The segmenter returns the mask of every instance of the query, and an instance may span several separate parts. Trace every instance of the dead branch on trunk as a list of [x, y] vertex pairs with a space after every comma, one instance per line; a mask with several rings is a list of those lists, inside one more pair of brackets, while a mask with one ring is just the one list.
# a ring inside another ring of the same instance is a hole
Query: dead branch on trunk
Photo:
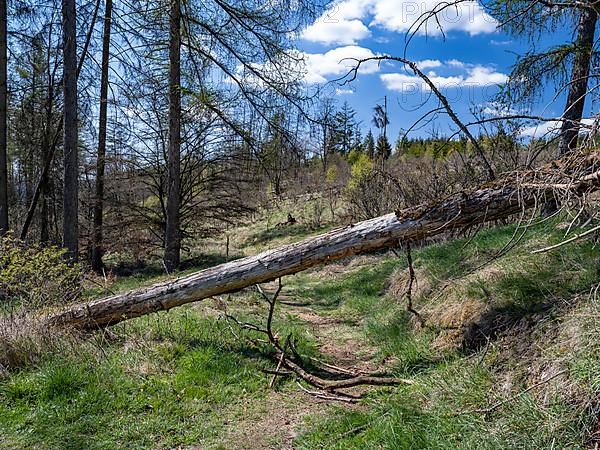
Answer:
[[447, 99], [427, 75], [419, 68], [418, 64], [405, 58], [383, 55], [358, 60], [347, 76], [346, 82], [351, 82], [356, 78], [362, 65], [372, 61], [380, 63], [384, 61], [394, 61], [399, 62], [409, 67], [415, 75], [421, 78], [438, 99], [452, 121], [457, 125], [461, 132], [470, 141], [484, 166], [487, 172], [487, 177], [489, 181], [496, 179], [496, 175], [478, 140], [473, 135], [465, 124], [460, 120]]
[[409, 242], [508, 217], [532, 208], [558, 193], [567, 198], [581, 197], [600, 188], [600, 151], [578, 153], [534, 170], [512, 172], [493, 182], [454, 194], [441, 201], [403, 210], [341, 228], [300, 242], [216, 266], [179, 279], [73, 306], [50, 317], [48, 322], [84, 329], [92, 329], [109, 326], [126, 320], [208, 298], [238, 291], [250, 286], [270, 281], [323, 264], [354, 255], [398, 246], [398, 242]]

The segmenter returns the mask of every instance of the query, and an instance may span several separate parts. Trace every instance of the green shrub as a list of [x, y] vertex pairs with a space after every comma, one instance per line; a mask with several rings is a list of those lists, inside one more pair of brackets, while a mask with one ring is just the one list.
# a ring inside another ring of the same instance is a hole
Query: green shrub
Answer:
[[0, 309], [15, 311], [17, 309], [26, 312], [50, 306], [70, 303], [79, 297], [81, 290], [82, 269], [77, 265], [68, 263], [64, 257], [65, 250], [54, 247], [27, 246], [21, 242], [9, 236], [0, 239]]

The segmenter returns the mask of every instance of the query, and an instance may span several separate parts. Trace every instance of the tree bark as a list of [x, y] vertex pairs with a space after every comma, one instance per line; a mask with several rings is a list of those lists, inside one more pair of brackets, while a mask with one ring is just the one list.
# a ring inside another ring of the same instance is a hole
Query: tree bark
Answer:
[[46, 110], [45, 128], [41, 151], [43, 167], [38, 184], [24, 223], [20, 239], [25, 240], [27, 232], [34, 214], [37, 201], [36, 196], [41, 196], [42, 200], [40, 215], [40, 242], [42, 246], [48, 245], [50, 237], [50, 223], [48, 202], [51, 194], [51, 184], [49, 174], [56, 147], [58, 145], [57, 138], [60, 135], [55, 131], [53, 137], [52, 132], [52, 126], [54, 107], [54, 87], [53, 78], [49, 76], [49, 82], [45, 104]]
[[[54, 158], [54, 154], [58, 145], [58, 140], [60, 133], [58, 129], [52, 141], [42, 152], [44, 160], [41, 174], [37, 184], [24, 222], [20, 234], [19, 238], [24, 241], [34, 218], [35, 210], [40, 197], [49, 191], [48, 183], [50, 170], [52, 166], [52, 162]], [[62, 127], [62, 119], [60, 125]]]
[[537, 171], [519, 172], [476, 189], [455, 194], [438, 203], [412, 208], [365, 221], [296, 243], [207, 269], [183, 278], [75, 306], [51, 317], [50, 324], [64, 324], [85, 329], [109, 326], [128, 319], [171, 308], [213, 296], [234, 292], [255, 284], [269, 281], [348, 256], [398, 246], [400, 242], [407, 242], [437, 235], [452, 229], [459, 229], [507, 217], [540, 204], [539, 197], [550, 194], [556, 190], [579, 194], [600, 188], [600, 151], [569, 162], [557, 162]]
[[7, 150], [7, 0], [0, 0], [0, 237], [9, 231], [8, 191], [8, 173]]
[[63, 247], [67, 249], [67, 256], [75, 261], [78, 256], [78, 197], [79, 185], [78, 148], [77, 87], [76, 27], [76, 15], [75, 0], [62, 0], [63, 49], [64, 71], [63, 77], [64, 109], [63, 116], [64, 130], [63, 150], [64, 154], [63, 205]]
[[[35, 213], [40, 196], [48, 194], [50, 190], [49, 181], [49, 171], [51, 167], [55, 151], [58, 144], [58, 138], [63, 128], [65, 118], [63, 114], [60, 121], [57, 126], [53, 141], [50, 137], [50, 126], [51, 120], [47, 120], [46, 139], [52, 143], [47, 145], [46, 150], [42, 150], [43, 160], [44, 165], [26, 216], [20, 235], [20, 240], [25, 240]], [[92, 36], [101, 0], [98, 0], [94, 12], [80, 58], [77, 65], [76, 74], [78, 77], [83, 67]], [[47, 118], [51, 119], [54, 99], [54, 89], [65, 89], [64, 84], [64, 73], [63, 76], [55, 86], [50, 75], [49, 77], [50, 83], [48, 87], [48, 96], [46, 101], [47, 109]], [[42, 215], [42, 220], [47, 220], [47, 216]], [[43, 232], [41, 242], [44, 243]]]
[[103, 46], [102, 55], [100, 104], [99, 119], [99, 130], [95, 185], [95, 196], [93, 226], [93, 240], [91, 256], [91, 263], [92, 269], [98, 272], [102, 270], [103, 266], [102, 258], [103, 252], [103, 239], [104, 183], [107, 129], [108, 94], [109, 72], [109, 66], [112, 12], [112, 0], [106, 0], [104, 23]]
[[565, 110], [563, 114], [563, 121], [561, 127], [558, 154], [559, 158], [576, 149], [578, 144], [579, 124], [582, 118], [587, 92], [588, 80], [594, 44], [595, 29], [598, 15], [594, 9], [590, 8], [582, 8], [578, 27], [575, 54], [572, 68], [571, 77]]
[[180, 0], [170, 0], [169, 62], [169, 142], [167, 167], [168, 165], [168, 186], [166, 216], [164, 262], [169, 273], [179, 267], [180, 261], [180, 174], [181, 114], [180, 65], [181, 34], [180, 32], [181, 10]]

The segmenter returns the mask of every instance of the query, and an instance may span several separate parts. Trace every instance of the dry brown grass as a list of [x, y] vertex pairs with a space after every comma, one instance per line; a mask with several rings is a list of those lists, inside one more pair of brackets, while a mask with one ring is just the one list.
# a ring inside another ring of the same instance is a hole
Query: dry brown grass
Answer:
[[0, 372], [37, 365], [43, 357], [53, 354], [66, 352], [80, 341], [77, 337], [68, 330], [63, 328], [59, 329], [51, 327], [42, 320], [23, 315], [8, 317], [0, 317]]
[[[409, 270], [404, 268], [398, 268], [390, 277], [388, 283], [389, 283], [388, 292], [399, 301], [405, 301], [408, 287], [409, 285]], [[420, 268], [415, 268], [415, 278], [412, 289], [412, 294], [413, 300], [418, 301], [431, 293], [433, 285], [426, 269]]]
[[433, 348], [437, 350], [459, 349], [463, 346], [465, 335], [470, 325], [478, 321], [488, 309], [488, 306], [480, 300], [461, 295], [456, 295], [452, 294], [446, 297], [443, 303], [434, 306], [427, 310], [427, 315], [432, 325], [440, 329], [439, 333], [432, 343]]

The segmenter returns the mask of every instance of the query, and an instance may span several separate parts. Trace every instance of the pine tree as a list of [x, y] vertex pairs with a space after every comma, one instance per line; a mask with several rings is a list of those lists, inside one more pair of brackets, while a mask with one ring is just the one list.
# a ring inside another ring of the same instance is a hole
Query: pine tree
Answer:
[[356, 113], [347, 102], [344, 102], [340, 110], [335, 114], [332, 134], [333, 146], [336, 151], [343, 155], [347, 155], [352, 149], [355, 143], [355, 131], [357, 127], [356, 118], [355, 120]]
[[9, 231], [8, 199], [7, 138], [7, 0], [0, 0], [0, 237]]
[[[528, 103], [539, 96], [544, 87], [544, 82], [549, 80], [557, 92], [568, 91], [559, 135], [558, 156], [562, 156], [576, 148], [586, 99], [588, 95], [588, 81], [590, 77], [590, 69], [597, 55], [596, 42], [596, 31], [598, 19], [598, 10], [594, 2], [532, 3], [515, 0], [495, 0], [490, 4], [489, 11], [501, 24], [502, 29], [516, 36], [525, 37], [530, 43], [530, 49], [526, 54], [518, 58], [509, 77], [505, 94], [505, 100], [509, 105], [518, 102]], [[567, 37], [565, 42], [557, 42], [554, 46], [544, 49], [548, 30], [554, 30], [558, 23], [563, 30], [557, 35]], [[575, 36], [574, 41], [569, 38]]]
[[181, 246], [180, 231], [181, 157], [181, 93], [180, 89], [181, 79], [180, 53], [181, 49], [181, 5], [180, 0], [171, 0], [170, 4], [169, 27], [169, 121], [168, 168], [168, 193], [166, 215], [164, 263], [169, 272], [178, 268], [180, 261]]
[[354, 134], [354, 140], [352, 146], [352, 151], [354, 151], [358, 153], [363, 153], [364, 151], [364, 143], [361, 131], [359, 126], [357, 124]]
[[375, 142], [373, 134], [371, 130], [369, 128], [369, 131], [366, 136], [364, 141], [363, 146], [365, 152], [369, 158], [374, 158], [375, 154]]
[[111, 34], [112, 8], [112, 0], [106, 0], [104, 23], [103, 42], [101, 70], [101, 89], [99, 113], [98, 142], [96, 168], [95, 191], [93, 216], [93, 243], [91, 251], [91, 265], [94, 271], [101, 272], [103, 265], [102, 259], [103, 249], [103, 224], [104, 202], [104, 183], [107, 129], [108, 96], [109, 78], [109, 65]]
[[78, 258], [78, 204], [79, 182], [78, 147], [77, 80], [76, 7], [75, 0], [62, 0], [63, 42], [63, 91], [64, 101], [63, 112], [64, 132], [63, 143], [64, 165], [63, 194], [63, 247], [68, 250], [68, 256], [74, 260]]
[[405, 154], [408, 152], [409, 148], [409, 142], [405, 132], [402, 130], [400, 130], [398, 138], [395, 144], [395, 150], [396, 154], [401, 155]]
[[391, 156], [392, 150], [391, 146], [389, 142], [386, 137], [382, 134], [378, 139], [377, 144], [375, 149], [375, 153], [377, 157], [383, 160], [387, 160]]

